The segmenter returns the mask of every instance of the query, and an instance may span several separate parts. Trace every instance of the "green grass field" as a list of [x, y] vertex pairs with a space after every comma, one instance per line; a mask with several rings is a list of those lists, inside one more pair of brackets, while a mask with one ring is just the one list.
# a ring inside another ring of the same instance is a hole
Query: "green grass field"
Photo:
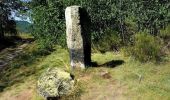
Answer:
[[[103, 54], [97, 52], [92, 54], [92, 60], [98, 64], [98, 66], [90, 67], [83, 71], [79, 71], [75, 72], [75, 75], [78, 83], [78, 91], [74, 94], [68, 97], [62, 99], [77, 100], [114, 100], [112, 99], [119, 100], [161, 100], [159, 99], [166, 100], [170, 100], [170, 59], [168, 56], [166, 61], [159, 64], [155, 64], [150, 62], [146, 63], [141, 63], [129, 57], [125, 57], [120, 53], [107, 52]], [[69, 71], [69, 58], [68, 51], [57, 46], [54, 52], [50, 54], [45, 55], [37, 52], [36, 45], [33, 41], [33, 43], [29, 45], [25, 48], [25, 53], [24, 53], [18, 57], [7, 66], [0, 74], [1, 78], [0, 83], [0, 87], [2, 91], [0, 93], [0, 100], [44, 100], [37, 93], [36, 86], [36, 82], [39, 76], [47, 69], [53, 67], [58, 67], [62, 68], [67, 71]]]

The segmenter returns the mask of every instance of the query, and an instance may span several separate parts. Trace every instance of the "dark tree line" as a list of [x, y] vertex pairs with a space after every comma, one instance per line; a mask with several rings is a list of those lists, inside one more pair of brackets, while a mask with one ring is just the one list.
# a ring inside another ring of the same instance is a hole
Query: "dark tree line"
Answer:
[[15, 35], [17, 34], [16, 25], [15, 21], [11, 18], [11, 12], [17, 10], [26, 10], [26, 7], [23, 6], [21, 1], [17, 0], [1, 0], [0, 3], [0, 40], [3, 40], [5, 38], [5, 34], [11, 35]]

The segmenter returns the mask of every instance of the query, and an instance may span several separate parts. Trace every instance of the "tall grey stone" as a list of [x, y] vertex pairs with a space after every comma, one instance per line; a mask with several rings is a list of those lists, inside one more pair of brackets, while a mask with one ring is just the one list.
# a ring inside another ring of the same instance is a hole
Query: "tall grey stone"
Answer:
[[67, 45], [70, 53], [70, 57], [71, 67], [74, 68], [80, 68], [84, 69], [86, 66], [90, 65], [91, 61], [91, 42], [90, 25], [90, 19], [88, 15], [88, 14], [85, 9], [84, 9], [79, 6], [69, 6], [71, 7], [67, 7], [65, 12], [66, 20], [66, 27], [67, 41]]

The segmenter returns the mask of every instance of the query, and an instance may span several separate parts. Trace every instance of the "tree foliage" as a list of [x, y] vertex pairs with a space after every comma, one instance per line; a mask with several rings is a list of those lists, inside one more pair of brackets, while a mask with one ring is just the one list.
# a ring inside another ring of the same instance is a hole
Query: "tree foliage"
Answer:
[[65, 44], [65, 19], [64, 12], [66, 7], [68, 6], [75, 5], [79, 5], [87, 9], [88, 12], [91, 18], [92, 23], [91, 27], [93, 31], [92, 34], [92, 40], [95, 41], [99, 41], [105, 34], [106, 29], [110, 28], [112, 30], [117, 31], [121, 38], [122, 43], [127, 44], [130, 40], [131, 35], [140, 31], [144, 31], [144, 30], [151, 34], [155, 35], [159, 35], [161, 29], [166, 27], [169, 24], [170, 20], [170, 1], [166, 0], [111, 0], [32, 0], [31, 6], [32, 10], [32, 16], [34, 24], [34, 33], [33, 35], [39, 40], [41, 40], [48, 44], [48, 43], [51, 45], [56, 43], [61, 44]]
[[0, 39], [1, 41], [4, 37], [4, 36], [6, 33], [16, 35], [17, 31], [16, 30], [16, 24], [14, 20], [12, 20], [11, 16], [11, 12], [15, 10], [21, 9], [25, 9], [25, 7], [23, 7], [21, 2], [17, 0], [1, 0], [0, 3]]
[[128, 55], [129, 55], [133, 56], [136, 59], [142, 62], [152, 61], [156, 62], [162, 60], [162, 59], [164, 56], [165, 55], [163, 51], [162, 53], [163, 43], [162, 39], [158, 37], [154, 37], [153, 35], [148, 34], [144, 32], [141, 33], [141, 32], [137, 34], [135, 34], [134, 39], [134, 45], [132, 46], [127, 47], [125, 50], [127, 50], [124, 52]]
[[[65, 30], [64, 21], [64, 12], [60, 9], [64, 9], [63, 8], [60, 2], [54, 0], [53, 2], [47, 1], [49, 2], [46, 2], [42, 0], [43, 1], [32, 1], [34, 2], [38, 2], [39, 4], [38, 6], [37, 3], [33, 3], [33, 7], [35, 7], [32, 9], [33, 13], [32, 15], [34, 24], [33, 31], [34, 29], [33, 35], [34, 35], [36, 39], [38, 39], [40, 43], [42, 43], [43, 48], [51, 48], [51, 47], [54, 43], [58, 43], [60, 41], [61, 44], [64, 44], [63, 39], [64, 37], [64, 28]], [[63, 43], [61, 43], [62, 41]]]

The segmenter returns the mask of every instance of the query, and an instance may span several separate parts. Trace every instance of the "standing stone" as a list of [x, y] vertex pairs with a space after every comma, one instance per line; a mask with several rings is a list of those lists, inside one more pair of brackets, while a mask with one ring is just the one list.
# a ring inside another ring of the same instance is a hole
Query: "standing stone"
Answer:
[[79, 6], [70, 6], [72, 7], [67, 7], [65, 12], [66, 20], [66, 28], [67, 40], [67, 44], [70, 54], [71, 67], [74, 68], [80, 68], [84, 69], [86, 66], [90, 65], [91, 59], [91, 42], [90, 25], [90, 19], [85, 9], [84, 9]]

